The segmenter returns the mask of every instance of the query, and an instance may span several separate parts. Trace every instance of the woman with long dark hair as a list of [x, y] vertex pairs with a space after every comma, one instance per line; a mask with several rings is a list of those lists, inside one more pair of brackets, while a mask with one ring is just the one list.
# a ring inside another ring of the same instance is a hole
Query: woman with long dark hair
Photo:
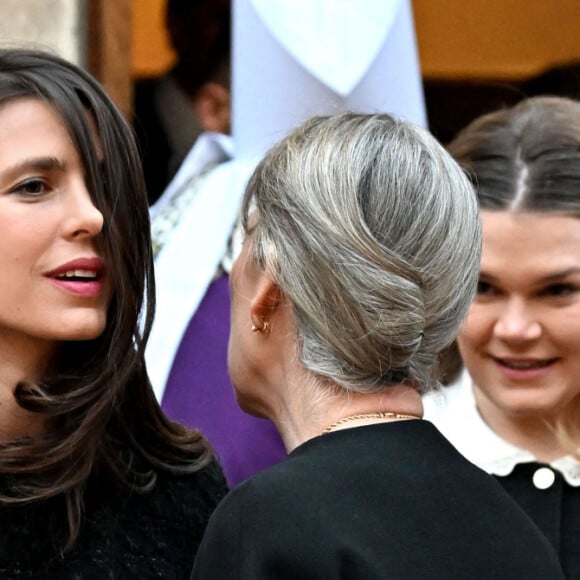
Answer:
[[186, 575], [210, 513], [225, 492], [224, 479], [211, 449], [199, 432], [188, 430], [164, 418], [152, 392], [143, 358], [154, 309], [154, 286], [147, 200], [136, 145], [127, 123], [98, 84], [86, 72], [55, 56], [35, 50], [0, 50], [0, 364], [0, 577], [5, 578], [110, 578], [180, 578]]

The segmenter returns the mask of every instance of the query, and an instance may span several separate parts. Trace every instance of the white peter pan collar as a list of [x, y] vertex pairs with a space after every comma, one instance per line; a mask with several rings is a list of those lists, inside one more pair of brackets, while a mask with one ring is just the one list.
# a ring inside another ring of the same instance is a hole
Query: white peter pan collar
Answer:
[[[499, 476], [508, 476], [518, 464], [534, 462], [538, 462], [537, 458], [530, 452], [512, 445], [501, 438], [486, 424], [477, 410], [471, 378], [464, 369], [457, 382], [436, 392], [429, 393], [423, 397], [424, 411], [424, 418], [432, 422], [455, 447], [470, 461], [488, 473]], [[580, 461], [570, 455], [566, 455], [547, 464], [560, 473], [571, 486], [580, 487]]]

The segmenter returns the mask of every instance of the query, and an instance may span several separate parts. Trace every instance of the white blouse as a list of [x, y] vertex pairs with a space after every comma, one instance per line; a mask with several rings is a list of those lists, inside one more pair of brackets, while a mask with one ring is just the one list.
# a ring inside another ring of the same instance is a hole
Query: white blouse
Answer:
[[[470, 461], [488, 473], [499, 476], [508, 476], [517, 465], [523, 463], [538, 462], [534, 455], [507, 442], [490, 429], [478, 412], [474, 395], [472, 380], [465, 369], [458, 381], [437, 391], [426, 394], [423, 398], [424, 418], [432, 422], [453, 445]], [[568, 454], [549, 463], [551, 468], [561, 473], [569, 485], [580, 488], [580, 461]], [[534, 475], [534, 485], [539, 488], [551, 485], [551, 477], [549, 469], [540, 469]]]

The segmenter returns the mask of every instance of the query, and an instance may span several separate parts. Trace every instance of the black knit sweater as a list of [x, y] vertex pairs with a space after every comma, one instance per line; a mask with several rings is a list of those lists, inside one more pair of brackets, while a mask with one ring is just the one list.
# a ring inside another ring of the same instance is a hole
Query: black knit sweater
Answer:
[[220, 466], [214, 462], [200, 472], [183, 476], [161, 473], [153, 490], [146, 494], [124, 491], [112, 484], [95, 477], [89, 482], [85, 498], [85, 513], [79, 537], [72, 549], [63, 555], [61, 549], [67, 537], [66, 515], [62, 498], [16, 506], [0, 506], [0, 579], [34, 579], [48, 580], [161, 579], [177, 580], [189, 577], [196, 551], [211, 513], [226, 492], [226, 485]]

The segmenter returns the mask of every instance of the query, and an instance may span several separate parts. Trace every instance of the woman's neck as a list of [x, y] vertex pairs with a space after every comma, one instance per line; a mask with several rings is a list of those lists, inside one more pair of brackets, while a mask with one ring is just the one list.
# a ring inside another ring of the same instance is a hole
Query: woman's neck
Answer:
[[33, 435], [41, 431], [44, 427], [45, 418], [41, 415], [22, 408], [17, 402], [14, 393], [17, 384], [21, 382], [34, 382], [40, 380], [54, 351], [54, 347], [36, 348], [30, 345], [20, 345], [18, 340], [8, 341], [0, 339], [0, 440], [14, 439]]
[[[280, 406], [280, 411], [272, 419], [276, 425], [289, 452], [306, 441], [330, 430], [344, 429], [402, 419], [394, 415], [403, 415], [422, 418], [423, 408], [420, 395], [414, 388], [404, 385], [388, 387], [379, 393], [368, 394], [348, 393], [338, 386], [332, 388], [311, 383], [293, 391], [295, 396], [297, 391], [309, 394], [301, 399], [294, 396], [285, 404]], [[391, 412], [394, 416], [385, 416]]]
[[7, 441], [26, 437], [30, 437], [42, 432], [45, 424], [45, 417], [37, 413], [34, 413], [23, 408], [17, 403], [14, 395], [10, 392], [2, 384], [0, 395], [0, 441]]

